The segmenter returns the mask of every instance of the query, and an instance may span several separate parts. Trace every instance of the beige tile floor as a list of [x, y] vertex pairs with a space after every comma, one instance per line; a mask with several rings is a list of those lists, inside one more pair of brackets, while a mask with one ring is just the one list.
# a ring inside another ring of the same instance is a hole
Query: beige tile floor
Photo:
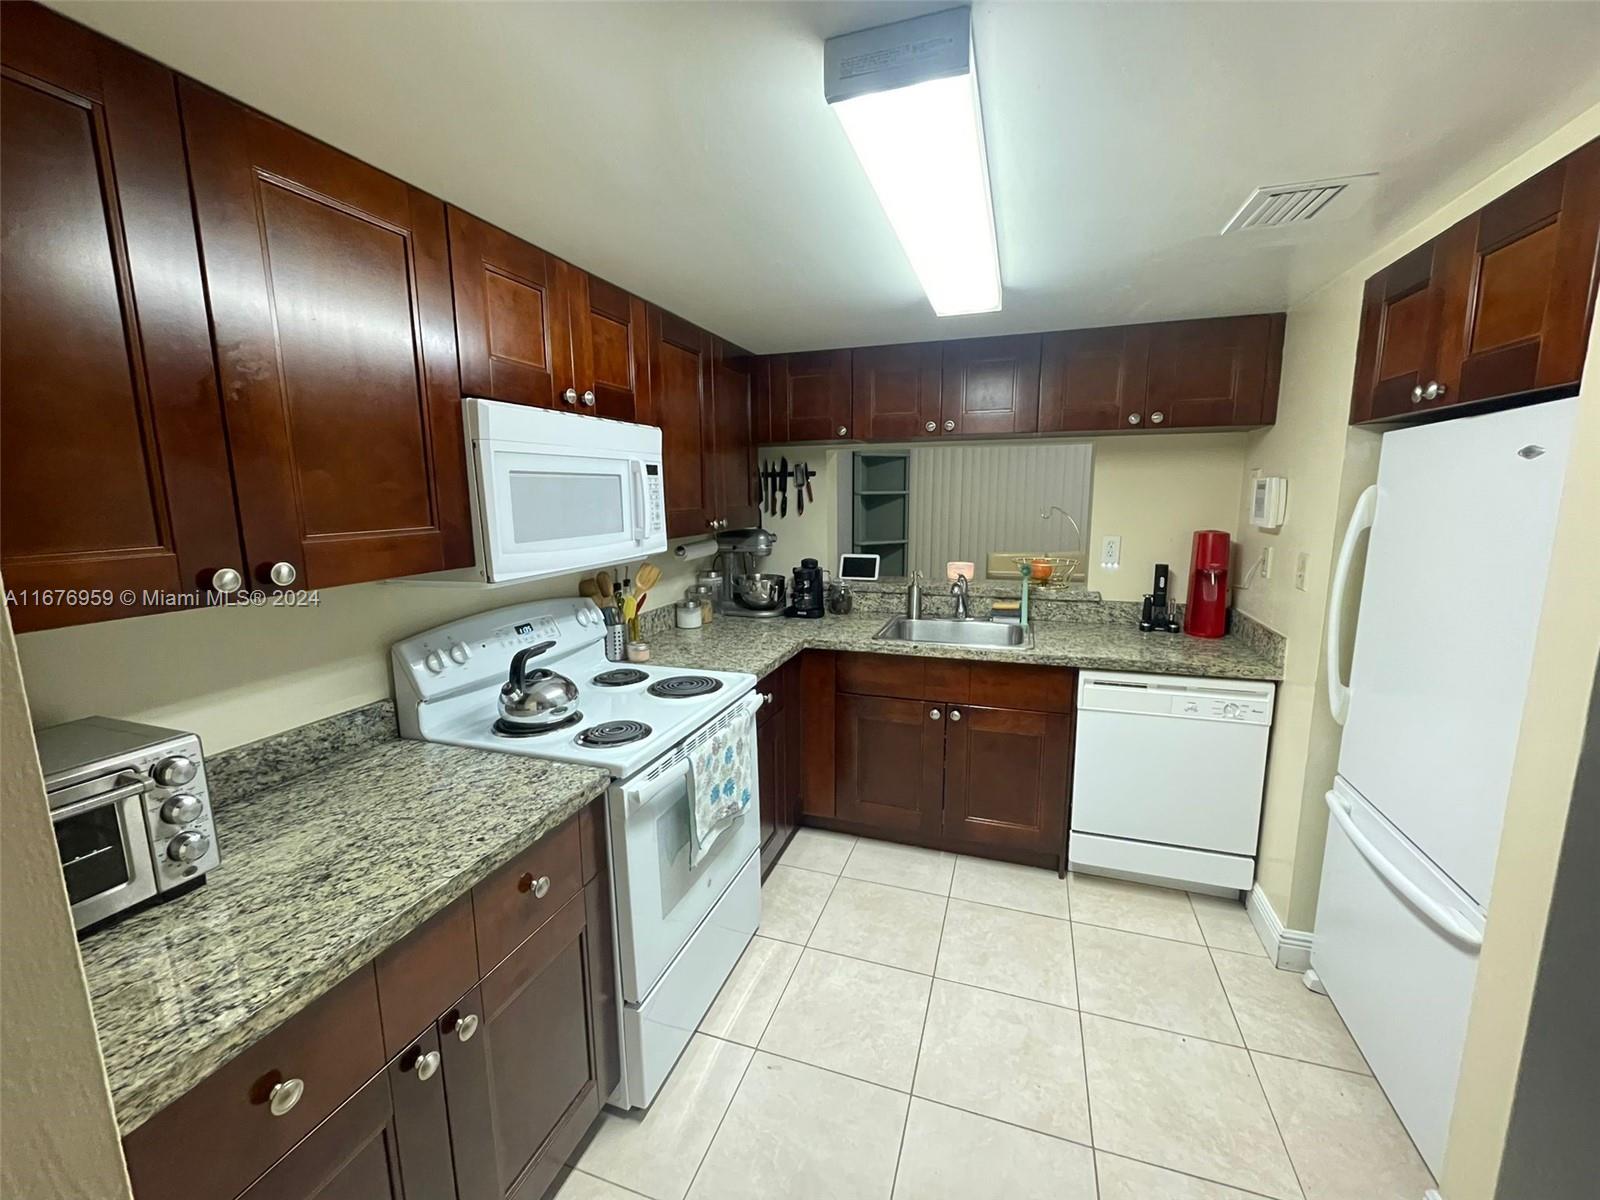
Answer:
[[1240, 903], [1089, 876], [1058, 880], [1054, 873], [802, 829], [763, 888], [764, 923], [655, 1103], [643, 1116], [606, 1112], [557, 1193], [558, 1200], [706, 1200], [745, 1197], [845, 1200], [1026, 1200], [1418, 1200], [1433, 1182], [1329, 1001], [1271, 965]]

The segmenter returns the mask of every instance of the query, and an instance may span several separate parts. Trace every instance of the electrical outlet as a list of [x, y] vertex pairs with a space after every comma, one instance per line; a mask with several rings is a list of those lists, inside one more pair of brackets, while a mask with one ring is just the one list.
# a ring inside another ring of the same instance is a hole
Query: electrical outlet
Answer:
[[1274, 548], [1270, 545], [1263, 548], [1261, 558], [1260, 577], [1264, 580], [1271, 578], [1274, 564]]
[[1102, 569], [1115, 570], [1120, 567], [1121, 555], [1121, 535], [1107, 535], [1102, 538], [1102, 548], [1100, 558], [1100, 565]]
[[1294, 583], [1296, 589], [1303, 592], [1307, 590], [1307, 579], [1309, 564], [1309, 556], [1308, 552], [1300, 551], [1297, 556]]

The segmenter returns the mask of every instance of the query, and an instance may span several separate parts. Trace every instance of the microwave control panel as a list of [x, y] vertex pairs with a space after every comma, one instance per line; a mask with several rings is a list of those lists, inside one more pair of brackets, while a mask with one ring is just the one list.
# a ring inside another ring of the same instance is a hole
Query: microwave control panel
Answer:
[[649, 462], [645, 464], [645, 486], [646, 532], [649, 537], [659, 534], [664, 531], [664, 484], [661, 464]]

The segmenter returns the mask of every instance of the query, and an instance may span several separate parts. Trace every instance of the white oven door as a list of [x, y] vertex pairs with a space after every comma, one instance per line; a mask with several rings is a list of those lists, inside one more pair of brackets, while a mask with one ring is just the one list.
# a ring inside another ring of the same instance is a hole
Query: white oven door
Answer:
[[539, 447], [483, 439], [475, 447], [480, 509], [483, 563], [491, 582], [569, 573], [663, 551], [667, 543], [652, 496], [660, 492], [660, 463], [623, 452]]
[[619, 943], [618, 950], [624, 998], [630, 1005], [642, 1002], [759, 846], [758, 813], [755, 804], [729, 826], [698, 865], [691, 867], [691, 774], [689, 758], [678, 748], [663, 769], [649, 768], [610, 789], [609, 808]]

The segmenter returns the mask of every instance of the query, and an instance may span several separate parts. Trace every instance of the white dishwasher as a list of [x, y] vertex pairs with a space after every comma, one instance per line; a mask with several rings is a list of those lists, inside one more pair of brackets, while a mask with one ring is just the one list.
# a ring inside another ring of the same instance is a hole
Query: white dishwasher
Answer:
[[1253, 882], [1275, 686], [1269, 682], [1087, 671], [1080, 674], [1068, 858], [1072, 869], [1141, 878], [1183, 887], [1248, 890]]

